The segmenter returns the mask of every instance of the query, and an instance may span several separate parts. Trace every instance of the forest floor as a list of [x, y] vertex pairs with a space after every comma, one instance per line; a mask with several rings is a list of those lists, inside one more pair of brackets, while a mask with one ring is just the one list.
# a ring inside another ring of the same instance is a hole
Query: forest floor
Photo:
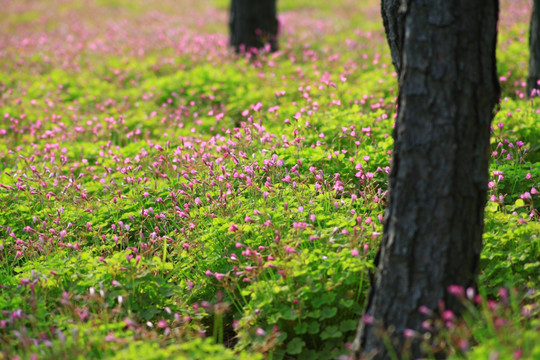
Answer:
[[[376, 1], [279, 0], [280, 52], [251, 58], [234, 55], [227, 45], [227, 1], [144, 0], [0, 1], [0, 315], [0, 359], [173, 359], [345, 359], [365, 304], [373, 261], [381, 237], [383, 212], [388, 198], [388, 175], [391, 164], [397, 86]], [[540, 98], [527, 99], [524, 89], [528, 58], [528, 24], [531, 1], [502, 1], [499, 28], [498, 67], [503, 95], [493, 123], [489, 190], [480, 278], [480, 295], [464, 288], [460, 297], [468, 309], [461, 320], [444, 311], [426, 316], [425, 333], [419, 334], [430, 353], [445, 351], [455, 359], [538, 359], [540, 355], [540, 284]]]

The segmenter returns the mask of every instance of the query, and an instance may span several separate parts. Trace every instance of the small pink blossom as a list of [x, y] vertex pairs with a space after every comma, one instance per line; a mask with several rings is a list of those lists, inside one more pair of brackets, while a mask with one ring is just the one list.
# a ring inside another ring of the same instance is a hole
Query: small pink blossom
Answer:
[[215, 278], [219, 281], [223, 280], [225, 278], [225, 274], [221, 273], [216, 273], [218, 272], [214, 273]]
[[445, 310], [442, 314], [442, 319], [446, 321], [450, 321], [454, 319], [454, 313], [450, 310]]
[[468, 350], [469, 348], [469, 342], [468, 340], [463, 338], [464, 339], [459, 339], [458, 344], [458, 348], [459, 346], [460, 350], [464, 352]]
[[431, 316], [433, 314], [432, 310], [427, 307], [423, 305], [419, 307], [419, 312], [424, 315]]
[[285, 250], [287, 254], [291, 254], [296, 253], [296, 250], [293, 248], [289, 246], [287, 246]]
[[531, 198], [531, 194], [530, 192], [526, 192], [522, 194], [521, 193], [520, 198], [524, 200], [531, 199], [532, 197]]
[[168, 325], [166, 321], [162, 319], [158, 321], [157, 326], [162, 329], [166, 328]]
[[459, 296], [461, 297], [465, 295], [465, 291], [463, 287], [459, 285], [450, 285], [448, 288], [448, 292], [453, 295], [455, 296]]
[[370, 315], [366, 314], [364, 315], [363, 315], [362, 319], [365, 324], [369, 324], [368, 325], [373, 323], [373, 317]]
[[416, 336], [417, 332], [415, 330], [409, 329], [405, 329], [403, 333], [404, 337], [407, 338], [412, 338]]

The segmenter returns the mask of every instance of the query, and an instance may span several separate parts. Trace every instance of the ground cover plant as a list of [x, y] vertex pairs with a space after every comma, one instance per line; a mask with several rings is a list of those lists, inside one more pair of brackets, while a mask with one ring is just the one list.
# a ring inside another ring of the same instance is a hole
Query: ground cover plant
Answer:
[[[280, 53], [237, 56], [227, 46], [227, 2], [149, 1], [102, 0], [94, 2], [1, 2], [0, 53], [0, 358], [103, 358], [330, 359], [346, 357], [364, 306], [387, 198], [397, 86], [381, 24], [378, 1], [279, 1]], [[407, 335], [421, 337], [434, 356], [443, 350], [455, 358], [538, 358], [540, 331], [538, 283], [540, 268], [539, 180], [540, 176], [540, 97], [525, 95], [529, 1], [503, 1], [499, 29], [498, 67], [503, 94], [492, 128], [492, 158], [479, 295], [468, 289], [452, 289], [468, 310], [462, 320], [442, 307], [437, 315], [426, 312], [425, 333]]]

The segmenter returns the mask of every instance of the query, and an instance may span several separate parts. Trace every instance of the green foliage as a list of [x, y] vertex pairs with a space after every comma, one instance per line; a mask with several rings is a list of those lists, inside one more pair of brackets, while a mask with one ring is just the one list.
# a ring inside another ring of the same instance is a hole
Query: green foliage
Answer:
[[184, 343], [169, 345], [165, 347], [160, 347], [158, 343], [146, 342], [139, 341], [131, 343], [124, 349], [116, 353], [111, 359], [133, 359], [137, 358], [150, 359], [170, 359], [185, 360], [204, 359], [243, 360], [255, 360], [262, 359], [262, 356], [258, 354], [249, 354], [244, 352], [236, 353], [229, 349], [227, 349], [221, 345], [215, 344], [209, 340], [204, 340], [197, 338]]
[[[260, 279], [242, 291], [242, 295], [248, 300], [238, 325], [239, 346], [257, 348], [261, 342], [267, 343], [268, 339], [257, 333], [257, 329], [266, 330], [266, 337], [275, 338], [274, 356], [280, 358], [286, 354], [325, 359], [335, 358], [341, 353], [344, 340], [352, 340], [356, 329], [357, 321], [361, 314], [365, 296], [364, 278], [366, 269], [366, 259], [354, 257], [345, 249], [337, 253], [314, 248], [304, 250], [297, 256], [291, 256], [274, 263], [280, 274], [275, 273], [273, 268], [262, 274]], [[341, 247], [334, 242], [334, 247]]]
[[490, 293], [495, 293], [500, 287], [534, 288], [537, 284], [540, 277], [540, 223], [532, 221], [526, 224], [519, 223], [519, 216], [499, 213], [488, 214], [486, 221], [486, 229], [484, 237], [484, 250], [482, 256], [482, 268], [481, 281]]
[[[265, 358], [332, 359], [346, 353], [366, 301], [370, 273], [381, 236], [393, 142], [391, 134], [395, 115], [396, 83], [378, 14], [379, 1], [278, 1], [282, 23], [281, 52], [250, 57], [236, 56], [226, 48], [225, 2], [101, 0], [97, 2], [73, 1], [52, 6], [43, 2], [6, 2], [0, 32], [8, 38], [0, 71], [0, 358], [101, 358], [196, 359]], [[540, 249], [539, 240], [539, 99], [525, 100], [522, 91], [526, 45], [524, 20], [501, 26], [498, 61], [504, 96], [493, 124], [491, 170], [480, 280], [486, 299], [496, 299], [500, 287], [515, 288], [523, 295], [538, 286]], [[494, 349], [508, 358], [518, 346], [533, 359], [537, 330], [535, 299], [526, 296], [497, 316], [512, 323], [508, 334], [489, 329], [492, 314], [473, 312], [464, 337], [470, 341], [470, 352], [455, 355], [484, 358]], [[525, 316], [513, 307], [529, 309], [535, 316]]]

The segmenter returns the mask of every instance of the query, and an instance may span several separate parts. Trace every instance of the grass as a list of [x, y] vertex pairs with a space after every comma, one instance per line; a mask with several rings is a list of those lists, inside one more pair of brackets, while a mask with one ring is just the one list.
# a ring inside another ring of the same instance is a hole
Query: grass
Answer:
[[[252, 59], [237, 57], [227, 47], [226, 2], [107, 1], [58, 3], [57, 8], [37, 2], [8, 2], [2, 6], [0, 85], [0, 358], [180, 358], [328, 359], [346, 355], [364, 307], [373, 260], [381, 235], [392, 147], [391, 135], [397, 87], [378, 13], [378, 1], [318, 3], [284, 1], [280, 6], [281, 52]], [[495, 356], [534, 359], [538, 354], [538, 281], [540, 277], [539, 170], [540, 99], [527, 100], [523, 93], [529, 4], [522, 1], [502, 2], [498, 59], [504, 97], [493, 124], [490, 199], [487, 207], [479, 298], [460, 295], [465, 303], [477, 303], [463, 320], [446, 321], [443, 315], [429, 315], [422, 337], [432, 354], [443, 350], [458, 358], [480, 359]]]

